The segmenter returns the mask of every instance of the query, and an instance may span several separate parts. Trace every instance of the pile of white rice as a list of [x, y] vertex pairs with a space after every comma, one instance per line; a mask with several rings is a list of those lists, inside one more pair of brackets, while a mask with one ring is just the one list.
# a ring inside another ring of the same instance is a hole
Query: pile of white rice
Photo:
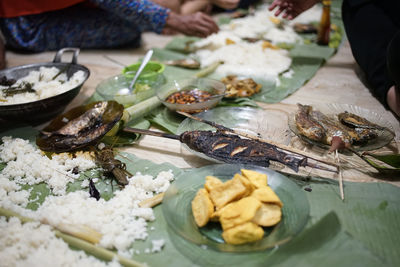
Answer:
[[253, 79], [275, 80], [278, 75], [286, 70], [290, 67], [292, 61], [287, 50], [280, 49], [276, 50], [262, 47], [262, 42], [252, 43], [239, 42], [241, 43], [223, 46], [213, 51], [206, 49], [197, 51], [197, 55], [201, 60], [202, 66], [208, 66], [216, 62], [221, 61], [225, 64], [220, 65], [215, 72], [220, 76], [235, 75], [254, 78]]
[[[128, 179], [129, 183], [124, 189], [114, 192], [114, 197], [108, 201], [91, 198], [87, 187], [88, 183], [82, 183], [82, 190], [66, 193], [67, 184], [80, 176], [70, 172], [74, 167], [79, 166], [79, 172], [95, 167], [93, 159], [84, 153], [73, 158], [66, 153], [55, 156], [50, 160], [26, 140], [8, 137], [2, 137], [3, 143], [0, 147], [0, 161], [8, 165], [0, 172], [0, 207], [8, 209], [35, 220], [45, 222], [56, 227], [62, 224], [69, 224], [89, 227], [103, 235], [99, 245], [106, 248], [117, 249], [119, 254], [130, 257], [135, 253], [147, 253], [160, 251], [166, 242], [162, 239], [152, 240], [152, 247], [141, 251], [130, 248], [135, 240], [145, 240], [148, 236], [148, 222], [155, 219], [152, 208], [140, 208], [138, 204], [142, 201], [152, 197], [156, 194], [166, 191], [174, 177], [171, 170], [161, 172], [155, 177], [139, 173]], [[47, 228], [33, 224], [21, 225], [15, 220], [7, 222], [1, 218], [0, 223], [0, 231], [4, 228], [17, 229], [21, 236], [32, 236], [32, 241], [10, 235], [7, 238], [8, 246], [0, 246], [0, 258], [11, 253], [7, 258], [15, 261], [11, 266], [33, 262], [39, 258], [51, 261], [51, 257], [65, 255], [63, 245], [57, 244], [54, 249], [48, 249], [49, 246], [53, 246], [54, 236], [48, 232]], [[54, 195], [47, 196], [42, 205], [35, 211], [25, 209], [30, 200], [30, 190], [22, 190], [22, 184], [37, 184], [45, 182], [52, 191]], [[27, 254], [40, 247], [42, 248], [32, 258]], [[42, 234], [46, 237], [46, 242], [33, 238]], [[72, 257], [78, 260], [83, 257], [77, 255]], [[60, 240], [56, 242], [64, 242]]]
[[248, 16], [243, 18], [233, 19], [229, 24], [221, 25], [221, 31], [197, 42], [194, 45], [196, 49], [195, 55], [200, 61], [202, 67], [206, 67], [216, 62], [220, 61], [225, 62], [216, 69], [217, 76], [236, 75], [250, 77], [250, 78], [277, 81], [280, 73], [289, 70], [291, 63], [291, 59], [287, 50], [276, 50], [262, 47], [262, 41], [251, 43], [246, 42], [243, 38], [257, 38], [266, 40], [270, 40], [272, 44], [285, 43], [296, 43], [302, 41], [301, 37], [293, 30], [292, 25], [297, 22], [306, 23], [319, 20], [321, 15], [322, 10], [320, 6], [316, 6], [304, 13], [293, 21], [284, 21], [282, 28], [278, 28], [273, 21], [275, 18], [272, 12], [268, 11], [268, 5], [264, 5], [257, 10], [253, 16]]
[[2, 90], [10, 87], [6, 86], [0, 86], [0, 105], [6, 105], [17, 104], [36, 101], [57, 95], [63, 93], [76, 87], [84, 81], [85, 77], [85, 73], [80, 70], [76, 72], [68, 79], [66, 73], [64, 72], [59, 75], [53, 80], [53, 79], [60, 71], [60, 69], [53, 67], [40, 67], [39, 71], [31, 71], [27, 76], [23, 77], [16, 81], [17, 82], [11, 86], [13, 87], [17, 87], [24, 83], [29, 83], [34, 84], [32, 88], [36, 92], [28, 92], [6, 97], [6, 96]]
[[105, 266], [114, 267], [120, 266], [119, 262], [113, 261], [108, 263], [101, 261], [94, 257], [86, 255], [83, 251], [79, 251], [71, 250], [63, 240], [56, 237], [50, 226], [41, 224], [37, 222], [32, 222], [21, 224], [18, 218], [11, 218], [7, 221], [4, 217], [0, 217], [0, 252], [1, 266], [29, 266], [33, 267], [68, 266], [82, 266], [101, 267]]

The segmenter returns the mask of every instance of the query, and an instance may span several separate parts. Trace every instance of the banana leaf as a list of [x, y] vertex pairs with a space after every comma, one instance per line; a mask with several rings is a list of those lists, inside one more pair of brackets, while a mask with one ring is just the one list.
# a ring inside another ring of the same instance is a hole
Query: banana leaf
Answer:
[[365, 152], [359, 156], [370, 165], [376, 169], [380, 172], [385, 174], [394, 175], [399, 178], [400, 172], [400, 154], [391, 154], [381, 155], [370, 153]]
[[[155, 229], [150, 231], [147, 240], [135, 242], [131, 247], [141, 253], [133, 256], [135, 260], [146, 262], [151, 266], [237, 266], [243, 264], [250, 266], [264, 266], [268, 265], [291, 266], [372, 266], [400, 266], [400, 239], [400, 230], [398, 226], [400, 222], [400, 188], [386, 183], [359, 183], [345, 182], [344, 187], [346, 198], [344, 202], [340, 200], [337, 181], [317, 178], [308, 179], [289, 177], [300, 185], [303, 189], [308, 188], [306, 195], [310, 204], [310, 218], [308, 227], [287, 245], [260, 253], [236, 254], [216, 252], [199, 247], [180, 238], [169, 230], [163, 217], [160, 205], [154, 208], [156, 220], [148, 224]], [[128, 170], [134, 173], [138, 171], [153, 175], [162, 170], [172, 169], [175, 174], [183, 171], [168, 164], [155, 164], [147, 160], [143, 160], [132, 155], [122, 153], [116, 156], [126, 163]], [[103, 198], [108, 199], [112, 197], [112, 190], [119, 190], [116, 184], [111, 185], [109, 180], [98, 179], [96, 186]], [[30, 140], [34, 142], [37, 131], [31, 128], [19, 128], [3, 132], [0, 136], [9, 136], [20, 137], [31, 136]], [[89, 172], [81, 175], [80, 180], [69, 185], [68, 192], [81, 189], [82, 180], [89, 178], [102, 178], [97, 172]], [[165, 245], [162, 251], [158, 253], [143, 253], [150, 248], [153, 239], [165, 239]], [[32, 186], [31, 199], [35, 199], [40, 192], [44, 198], [49, 195], [50, 191], [44, 184]], [[27, 206], [31, 209], [35, 209], [44, 200], [37, 200]], [[185, 179], [197, 174], [194, 168]], [[5, 166], [0, 163], [0, 170]], [[106, 188], [111, 191], [106, 195]]]

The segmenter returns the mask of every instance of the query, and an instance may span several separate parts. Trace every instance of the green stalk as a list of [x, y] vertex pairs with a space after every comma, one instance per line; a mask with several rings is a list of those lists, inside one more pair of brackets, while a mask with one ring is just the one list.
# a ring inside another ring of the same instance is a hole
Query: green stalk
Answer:
[[[101, 247], [94, 245], [91, 243], [70, 235], [62, 232], [58, 230], [54, 230], [57, 237], [61, 238], [72, 247], [82, 250], [89, 254], [106, 261], [111, 261], [116, 257], [121, 265], [125, 266], [134, 267], [143, 267], [147, 265], [121, 256], [111, 251]], [[4, 216], [8, 218], [12, 217], [16, 217], [23, 223], [29, 222], [33, 222], [33, 219], [22, 216], [19, 214], [9, 210], [0, 207], [0, 216]]]
[[130, 107], [124, 109], [123, 115], [121, 119], [106, 135], [107, 136], [115, 136], [119, 130], [123, 127], [123, 125], [129, 122], [143, 117], [148, 114], [161, 105], [161, 102], [157, 96], [152, 96], [154, 97], [149, 98]]

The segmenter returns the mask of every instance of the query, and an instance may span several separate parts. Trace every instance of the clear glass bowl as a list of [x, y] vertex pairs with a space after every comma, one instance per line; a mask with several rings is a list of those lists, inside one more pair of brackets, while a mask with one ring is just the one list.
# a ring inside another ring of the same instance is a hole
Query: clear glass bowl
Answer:
[[124, 74], [114, 76], [100, 82], [96, 88], [96, 92], [105, 100], [114, 100], [118, 102], [126, 107], [135, 104], [155, 95], [156, 90], [165, 82], [165, 76], [161, 73], [149, 80], [147, 78], [140, 75], [134, 86], [132, 93], [127, 95], [119, 95], [118, 92], [121, 89], [125, 88], [129, 88], [132, 78], [137, 72], [129, 72]]
[[[246, 252], [261, 251], [281, 245], [289, 241], [301, 231], [307, 223], [309, 216], [309, 204], [304, 191], [291, 180], [279, 173], [267, 168], [247, 165], [235, 164], [218, 164], [216, 165], [210, 165], [202, 168], [192, 169], [177, 176], [175, 180], [166, 192], [163, 201], [162, 210], [169, 227], [173, 230], [174, 233], [195, 244], [219, 251], [228, 252]], [[211, 223], [201, 228], [197, 227], [192, 214], [191, 203], [198, 189], [203, 187], [207, 175], [215, 176], [224, 181], [232, 178], [235, 173], [239, 173], [242, 168], [255, 170], [267, 174], [268, 178], [268, 184], [275, 192], [279, 197], [283, 203], [281, 222], [272, 227], [264, 227], [265, 234], [263, 239], [256, 242], [240, 245], [234, 245], [226, 244], [222, 238], [222, 230], [219, 224]]]
[[[160, 100], [165, 106], [171, 110], [182, 111], [190, 113], [194, 113], [203, 111], [214, 107], [220, 102], [223, 97], [225, 93], [226, 89], [225, 85], [221, 82], [217, 80], [208, 78], [189, 78], [181, 80], [174, 80], [169, 82], [162, 86], [157, 90], [156, 94]], [[176, 92], [183, 91], [189, 91], [194, 89], [197, 89], [211, 93], [212, 96], [207, 100], [203, 102], [197, 102], [185, 104], [170, 103], [165, 100], [172, 94]]]

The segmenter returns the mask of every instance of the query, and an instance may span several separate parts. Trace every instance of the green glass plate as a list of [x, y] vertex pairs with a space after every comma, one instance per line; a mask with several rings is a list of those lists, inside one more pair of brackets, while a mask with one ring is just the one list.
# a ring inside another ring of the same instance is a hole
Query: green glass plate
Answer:
[[[288, 178], [270, 169], [255, 166], [235, 164], [218, 164], [196, 169], [192, 169], [177, 176], [175, 181], [166, 192], [163, 200], [162, 211], [170, 229], [179, 236], [205, 249], [209, 248], [215, 250], [225, 252], [249, 252], [266, 250], [283, 244], [289, 241], [303, 229], [309, 218], [309, 204], [304, 191]], [[232, 245], [224, 243], [221, 235], [223, 231], [218, 224], [210, 224], [199, 229], [196, 225], [192, 214], [191, 203], [198, 189], [203, 187], [206, 175], [212, 175], [217, 177], [224, 181], [231, 179], [235, 173], [239, 173], [242, 168], [255, 170], [259, 172], [267, 174], [269, 186], [275, 191], [283, 203], [281, 222], [273, 227], [264, 228], [265, 232], [263, 239], [256, 242], [240, 245]]]
[[[364, 144], [354, 145], [353, 143], [352, 148], [356, 151], [369, 151], [378, 149], [387, 145], [392, 141], [395, 136], [394, 129], [389, 120], [384, 114], [379, 114], [371, 110], [366, 109], [361, 107], [349, 104], [331, 103], [324, 105], [312, 105], [315, 110], [318, 110], [335, 121], [337, 121], [337, 114], [347, 111], [348, 112], [362, 117], [373, 123], [386, 128], [382, 130], [376, 130], [377, 137], [369, 141]], [[302, 140], [307, 143], [326, 149], [329, 149], [330, 146], [324, 144], [310, 139], [303, 135], [299, 132], [296, 126], [295, 117], [295, 112], [289, 116], [288, 126], [290, 130]]]

